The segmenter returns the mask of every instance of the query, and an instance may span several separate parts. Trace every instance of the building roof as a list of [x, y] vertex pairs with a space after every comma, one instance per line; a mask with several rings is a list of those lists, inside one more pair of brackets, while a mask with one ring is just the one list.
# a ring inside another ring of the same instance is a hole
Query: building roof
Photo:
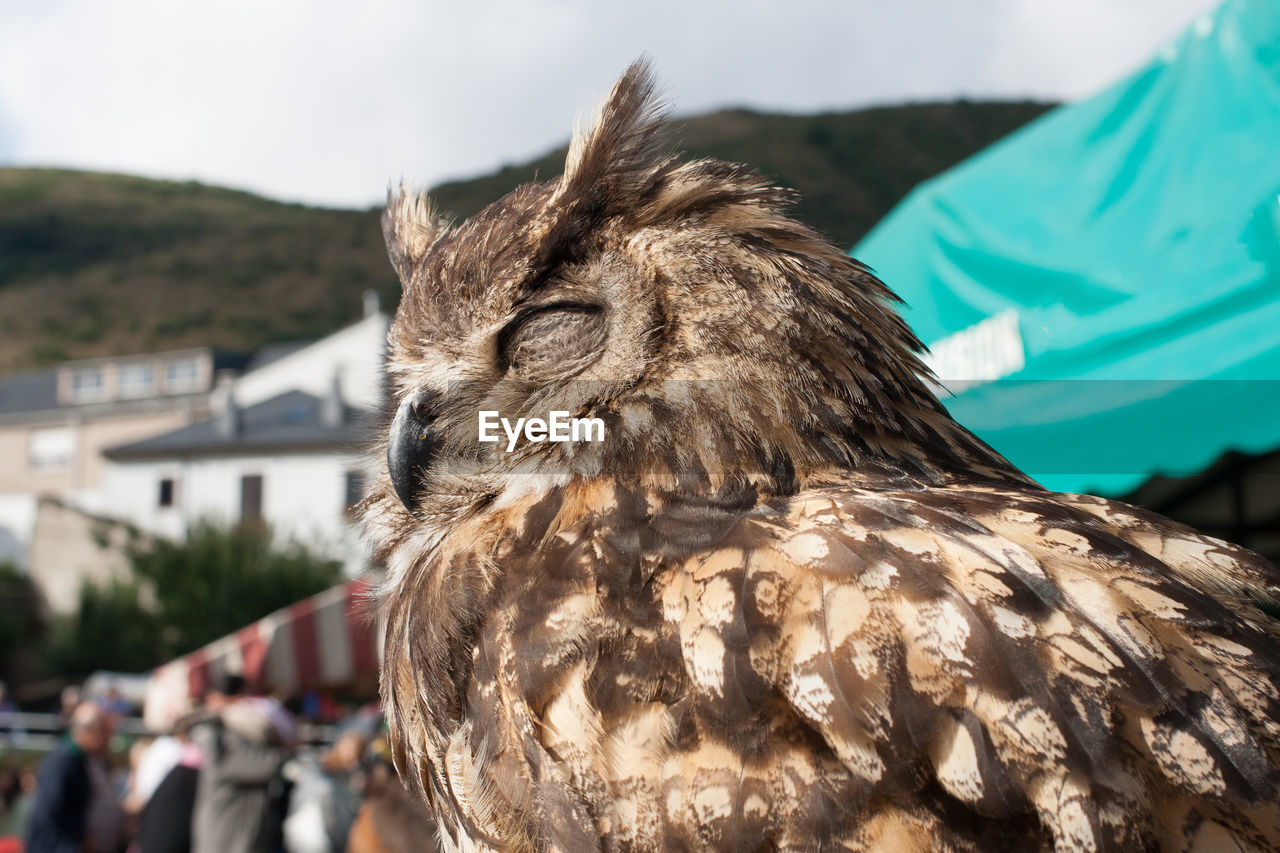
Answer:
[[[371, 433], [372, 422], [369, 413], [343, 405], [341, 420], [325, 422], [326, 401], [301, 391], [290, 391], [249, 407], [222, 413], [210, 419], [140, 441], [114, 447], [103, 452], [106, 457], [118, 461], [158, 459], [180, 457], [289, 452], [326, 448], [345, 449], [358, 453]], [[227, 418], [234, 414], [235, 430], [228, 428]]]
[[[163, 393], [134, 397], [119, 397], [83, 402], [70, 402], [59, 399], [59, 374], [63, 371], [108, 364], [124, 365], [198, 354], [209, 351], [201, 348], [166, 352], [137, 354], [68, 361], [53, 367], [14, 374], [0, 379], [0, 420], [30, 420], [50, 416], [63, 417], [66, 412], [74, 411], [91, 417], [106, 413], [111, 415], [169, 408], [207, 397], [209, 388], [183, 393]], [[210, 353], [213, 376], [224, 370], [242, 372], [250, 358], [243, 354], [214, 350]]]
[[298, 340], [264, 345], [253, 353], [243, 368], [243, 373], [247, 374], [280, 360], [317, 342], [313, 340]]
[[61, 407], [57, 398], [57, 385], [58, 367], [17, 374], [0, 381], [0, 415], [19, 414], [56, 409]]

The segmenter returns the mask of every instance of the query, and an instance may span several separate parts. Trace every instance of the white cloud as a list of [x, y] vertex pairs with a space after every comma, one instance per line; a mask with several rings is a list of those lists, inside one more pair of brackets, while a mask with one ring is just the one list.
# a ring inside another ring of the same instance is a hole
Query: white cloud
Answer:
[[1033, 0], [977, 0], [964, 4], [911, 0], [894, 4], [824, 0], [615, 3], [607, 0], [482, 0], [473, 4], [380, 0], [354, 4], [346, 0], [59, 0], [42, 3], [0, 0], [0, 155], [12, 163], [61, 165], [199, 180], [251, 189], [279, 198], [337, 205], [374, 204], [389, 181], [403, 177], [426, 184], [528, 158], [565, 141], [575, 116], [602, 96], [616, 75], [637, 55], [649, 52], [680, 111], [690, 113], [733, 104], [792, 112], [911, 100], [994, 96], [1083, 97], [1137, 66], [1199, 13], [1214, 5], [1208, 0], [1085, 0], [1063, 5]]

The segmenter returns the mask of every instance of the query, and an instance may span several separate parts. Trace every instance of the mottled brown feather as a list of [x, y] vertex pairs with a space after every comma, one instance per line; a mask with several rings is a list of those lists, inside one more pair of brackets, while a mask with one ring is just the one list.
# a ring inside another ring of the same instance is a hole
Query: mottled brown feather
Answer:
[[[1046, 492], [949, 417], [929, 388], [916, 339], [891, 307], [892, 293], [862, 266], [784, 213], [791, 195], [738, 166], [670, 157], [650, 73], [642, 62], [621, 78], [593, 126], [574, 140], [564, 178], [520, 189], [464, 223], [446, 228], [417, 197], [394, 196], [387, 212], [387, 242], [406, 291], [391, 331], [392, 403], [430, 393], [436, 455], [419, 469], [409, 508], [400, 504], [383, 468], [365, 508], [367, 527], [388, 570], [383, 691], [397, 767], [436, 815], [445, 849], [530, 850], [1153, 850], [1280, 849], [1280, 633], [1254, 603], [1280, 592], [1276, 569], [1244, 550], [1115, 501]], [[519, 444], [511, 454], [476, 443], [476, 411], [488, 406], [514, 417], [561, 408], [606, 422], [604, 443]]]

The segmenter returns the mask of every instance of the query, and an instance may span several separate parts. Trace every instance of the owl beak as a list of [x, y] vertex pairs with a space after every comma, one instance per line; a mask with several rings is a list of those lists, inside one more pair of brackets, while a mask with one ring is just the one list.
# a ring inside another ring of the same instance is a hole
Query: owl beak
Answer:
[[433, 436], [431, 426], [434, 419], [429, 402], [432, 395], [421, 392], [407, 396], [401, 403], [390, 428], [387, 452], [388, 471], [395, 493], [406, 509], [415, 514], [422, 487], [422, 473], [429, 465], [437, 451], [437, 442]]

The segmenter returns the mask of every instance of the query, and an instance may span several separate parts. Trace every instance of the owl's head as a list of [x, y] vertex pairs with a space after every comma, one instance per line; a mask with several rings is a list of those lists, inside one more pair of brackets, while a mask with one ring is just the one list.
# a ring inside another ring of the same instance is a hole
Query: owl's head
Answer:
[[[618, 81], [591, 128], [573, 139], [562, 178], [517, 189], [458, 226], [438, 218], [425, 196], [393, 192], [383, 219], [389, 253], [405, 291], [390, 333], [391, 406], [384, 491], [419, 519], [450, 520], [577, 477], [615, 476], [687, 493], [745, 486], [761, 494], [786, 494], [813, 471], [875, 463], [933, 470], [947, 454], [946, 417], [924, 380], [916, 339], [890, 306], [893, 296], [865, 267], [785, 213], [793, 194], [764, 182], [746, 167], [708, 160], [687, 162], [669, 154], [651, 72], [639, 61]], [[564, 436], [581, 420], [579, 441], [538, 440], [552, 429], [529, 431], [529, 419], [549, 420], [558, 411]], [[508, 429], [526, 424], [513, 442]]]

